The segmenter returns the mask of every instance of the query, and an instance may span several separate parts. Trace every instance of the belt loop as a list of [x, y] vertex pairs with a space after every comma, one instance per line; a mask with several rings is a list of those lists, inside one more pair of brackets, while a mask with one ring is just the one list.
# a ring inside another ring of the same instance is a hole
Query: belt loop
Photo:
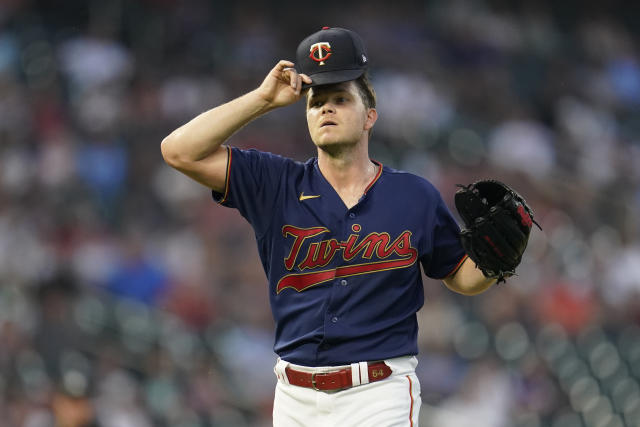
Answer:
[[361, 384], [360, 373], [359, 363], [352, 363], [351, 366], [352, 386], [357, 386]]
[[289, 364], [289, 363], [285, 361], [280, 358], [279, 357], [276, 364], [274, 367], [274, 371], [278, 379], [285, 383], [286, 384], [290, 384], [289, 381], [286, 371], [286, 369]]
[[360, 382], [362, 384], [368, 384], [369, 382], [368, 362], [359, 362]]

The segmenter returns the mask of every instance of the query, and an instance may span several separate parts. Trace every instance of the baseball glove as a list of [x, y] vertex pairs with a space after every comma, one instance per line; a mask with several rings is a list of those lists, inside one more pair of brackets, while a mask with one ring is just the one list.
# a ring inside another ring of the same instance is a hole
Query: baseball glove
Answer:
[[519, 265], [528, 242], [531, 229], [534, 223], [540, 228], [533, 218], [533, 213], [522, 196], [505, 184], [495, 180], [481, 180], [467, 186], [459, 185], [460, 189], [455, 193], [455, 205], [465, 225], [460, 234], [461, 242], [468, 255], [487, 278], [497, 278], [498, 283], [515, 274], [515, 269]]

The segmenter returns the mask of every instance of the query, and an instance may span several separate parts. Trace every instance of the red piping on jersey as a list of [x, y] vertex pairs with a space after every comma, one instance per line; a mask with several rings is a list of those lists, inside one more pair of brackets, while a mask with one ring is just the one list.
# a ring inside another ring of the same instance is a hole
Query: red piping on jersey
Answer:
[[443, 279], [448, 277], [456, 273], [464, 262], [468, 257], [468, 256], [469, 255], [465, 254], [452, 270], [446, 275], [441, 279]]
[[411, 379], [409, 375], [406, 376], [409, 381], [409, 386], [410, 406], [410, 410], [409, 417], [410, 427], [413, 427], [413, 421], [412, 417], [413, 413], [413, 404], [412, 387], [412, 383]]
[[226, 174], [225, 179], [225, 187], [224, 194], [221, 200], [220, 200], [219, 204], [223, 204], [227, 199], [229, 190], [230, 174], [231, 168], [232, 154], [232, 150], [228, 146], [224, 148], [226, 148], [228, 153], [227, 166]]
[[379, 166], [379, 168], [376, 175], [375, 176], [365, 189], [363, 193], [366, 194], [368, 191], [380, 177], [382, 173], [383, 167], [382, 163], [379, 162], [375, 160], [371, 160], [373, 162]]

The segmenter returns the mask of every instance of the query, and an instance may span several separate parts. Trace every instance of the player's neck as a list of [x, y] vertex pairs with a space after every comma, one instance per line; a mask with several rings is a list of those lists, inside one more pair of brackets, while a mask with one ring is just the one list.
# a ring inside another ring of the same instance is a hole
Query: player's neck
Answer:
[[370, 160], [365, 146], [364, 150], [360, 149], [346, 151], [337, 156], [331, 155], [325, 151], [321, 150], [318, 151], [318, 165], [322, 174], [332, 186], [345, 203], [345, 205], [349, 208], [356, 204], [369, 184], [374, 178], [379, 167]]

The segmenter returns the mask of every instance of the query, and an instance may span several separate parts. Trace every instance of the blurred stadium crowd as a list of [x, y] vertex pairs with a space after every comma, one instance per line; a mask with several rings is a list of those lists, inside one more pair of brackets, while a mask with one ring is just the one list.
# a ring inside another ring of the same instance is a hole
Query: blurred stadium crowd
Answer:
[[[619, 3], [530, 1], [408, 1], [326, 2], [301, 10], [297, 3], [154, 0], [67, 1], [2, 0], [0, 8], [0, 425], [8, 427], [90, 426], [111, 427], [270, 426], [273, 385], [272, 323], [264, 276], [250, 228], [237, 212], [214, 205], [209, 192], [163, 164], [158, 144], [166, 134], [198, 113], [256, 87], [279, 58], [292, 58], [299, 39], [325, 25], [353, 28], [366, 40], [381, 114], [371, 142], [372, 158], [429, 178], [451, 204], [456, 184], [490, 176], [508, 182], [527, 198], [544, 230], [534, 232], [518, 276], [478, 297], [457, 296], [432, 279], [425, 282], [426, 303], [420, 314], [422, 426], [455, 427], [640, 427], [640, 59], [637, 6]], [[276, 152], [302, 160], [314, 155], [301, 105], [294, 105], [253, 122], [231, 140], [234, 145]]]

